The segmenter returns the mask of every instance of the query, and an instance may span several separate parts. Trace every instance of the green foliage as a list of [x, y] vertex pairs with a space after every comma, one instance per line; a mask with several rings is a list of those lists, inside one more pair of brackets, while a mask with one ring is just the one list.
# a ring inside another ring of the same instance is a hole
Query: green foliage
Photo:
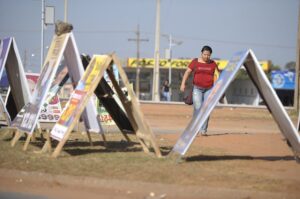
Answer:
[[241, 69], [237, 72], [236, 77], [236, 79], [240, 79], [244, 80], [249, 79], [249, 76], [246, 70], [245, 69]]
[[285, 69], [292, 71], [290, 70], [294, 71], [296, 67], [296, 62], [295, 61], [291, 61], [287, 63], [286, 62]]
[[270, 81], [271, 78], [271, 71], [277, 70], [281, 70], [281, 67], [278, 65], [274, 65], [270, 60], [270, 68], [268, 72], [269, 73], [266, 73], [267, 76]]

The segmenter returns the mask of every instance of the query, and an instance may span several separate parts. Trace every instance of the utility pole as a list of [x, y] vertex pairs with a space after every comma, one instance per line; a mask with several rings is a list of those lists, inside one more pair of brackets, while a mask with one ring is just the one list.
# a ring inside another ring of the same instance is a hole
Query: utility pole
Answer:
[[170, 33], [169, 35], [163, 34], [162, 36], [167, 38], [169, 42], [169, 47], [166, 51], [166, 55], [165, 58], [168, 59], [169, 63], [170, 63], [169, 68], [169, 84], [171, 84], [172, 80], [172, 68], [171, 64], [172, 60], [172, 47], [175, 46], [180, 45], [184, 42], [175, 40], [174, 39]]
[[159, 92], [159, 63], [160, 57], [159, 53], [160, 49], [160, 0], [157, 0], [156, 7], [156, 22], [155, 41], [155, 50], [154, 54], [155, 64], [153, 70], [153, 83], [152, 96], [152, 100], [157, 102], [160, 101]]
[[68, 1], [66, 0], [64, 0], [64, 22], [67, 22], [67, 13], [68, 7], [67, 4], [68, 6]]
[[298, 26], [297, 43], [297, 47], [296, 54], [297, 52], [296, 58], [296, 62], [295, 77], [296, 75], [295, 82], [294, 99], [294, 106], [295, 110], [299, 111], [299, 103], [300, 105], [299, 98], [299, 89], [300, 83], [299, 79], [300, 59], [300, 5], [299, 3], [298, 14]]
[[23, 62], [25, 71], [26, 73], [27, 65], [27, 49], [25, 49], [24, 52]]
[[139, 62], [140, 56], [140, 42], [144, 41], [145, 42], [150, 40], [146, 39], [141, 39], [140, 36], [140, 32], [139, 23], [137, 26], [137, 31], [135, 32], [136, 34], [136, 39], [128, 39], [128, 41], [135, 41], [137, 45], [137, 49], [136, 56], [137, 54], [136, 65], [136, 87], [135, 91], [136, 89], [136, 94], [139, 100], [140, 93], [139, 95], [140, 87], [140, 66]]
[[44, 55], [44, 29], [45, 13], [45, 0], [42, 0], [42, 12], [41, 27], [41, 50], [40, 48], [41, 52], [40, 59], [41, 71], [43, 67]]

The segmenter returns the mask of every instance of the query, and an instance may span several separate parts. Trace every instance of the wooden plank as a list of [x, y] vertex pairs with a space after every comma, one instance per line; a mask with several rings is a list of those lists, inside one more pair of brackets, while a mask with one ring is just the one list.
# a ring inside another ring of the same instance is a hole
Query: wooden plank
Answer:
[[11, 146], [14, 147], [16, 143], [21, 137], [23, 133], [22, 134], [19, 130], [15, 130], [15, 134], [14, 137], [11, 142]]
[[[148, 124], [144, 118], [144, 116], [140, 110], [139, 102], [130, 86], [128, 79], [125, 72], [122, 67], [120, 62], [116, 56], [117, 55], [113, 54], [112, 58], [115, 64], [117, 65], [120, 76], [122, 80], [128, 91], [128, 94], [131, 100], [131, 102], [129, 102], [119, 87], [119, 86], [115, 85], [116, 82], [112, 80], [114, 80], [113, 74], [109, 74], [121, 101], [122, 102], [130, 121], [134, 122], [133, 126], [135, 129], [138, 138], [141, 139], [141, 135], [145, 135], [143, 139], [145, 139], [150, 142], [154, 150], [157, 157], [161, 157], [162, 156], [159, 148], [155, 140], [155, 137], [151, 129]], [[144, 140], [139, 142], [144, 144]], [[147, 147], [148, 151], [150, 150]], [[145, 149], [144, 150], [146, 153]]]
[[92, 145], [93, 147], [93, 144], [91, 136], [89, 131], [87, 129], [86, 133], [91, 147]]
[[50, 135], [50, 131], [51, 130], [47, 129], [45, 135], [46, 141], [43, 146], [41, 150], [39, 151], [35, 151], [35, 153], [43, 153], [50, 152], [51, 154], [52, 150], [51, 141]]
[[28, 147], [28, 146], [33, 134], [35, 133], [33, 132], [32, 134], [28, 134], [24, 145], [23, 147], [23, 151], [26, 151]]
[[104, 134], [100, 134], [103, 141], [105, 147], [107, 147], [107, 143], [106, 138]]

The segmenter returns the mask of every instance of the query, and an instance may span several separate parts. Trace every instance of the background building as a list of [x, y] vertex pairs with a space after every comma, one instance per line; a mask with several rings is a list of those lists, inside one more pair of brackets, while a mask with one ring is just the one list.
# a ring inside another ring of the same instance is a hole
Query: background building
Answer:
[[[162, 59], [160, 61], [160, 85], [162, 85], [163, 81], [171, 77], [171, 101], [183, 101], [183, 94], [180, 90], [180, 86], [182, 78], [186, 69], [188, 65], [191, 61], [191, 59], [176, 59], [172, 60]], [[259, 93], [254, 85], [250, 79], [241, 75], [242, 76], [237, 76], [225, 93], [228, 103], [233, 104], [259, 105], [260, 101]], [[139, 60], [140, 74], [140, 96], [139, 96], [141, 100], [152, 100], [152, 89], [153, 71], [154, 59], [149, 59], [145, 58]], [[135, 88], [136, 80], [136, 74], [137, 64], [135, 58], [129, 58], [127, 62], [127, 66], [125, 70], [128, 76], [129, 81], [134, 84], [133, 88]], [[223, 70], [226, 66], [229, 60], [216, 60], [217, 63], [220, 70]], [[267, 61], [262, 61], [260, 63], [264, 71], [268, 72], [271, 64]], [[191, 84], [192, 79], [191, 75], [186, 86], [191, 87], [192, 83]], [[171, 73], [171, 76], [168, 74]]]

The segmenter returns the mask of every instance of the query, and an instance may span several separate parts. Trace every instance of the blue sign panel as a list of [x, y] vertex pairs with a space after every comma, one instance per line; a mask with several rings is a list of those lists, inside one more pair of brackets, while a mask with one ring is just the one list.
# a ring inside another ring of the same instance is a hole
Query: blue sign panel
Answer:
[[272, 71], [271, 73], [272, 87], [275, 89], [281, 89], [290, 90], [294, 90], [295, 86], [295, 72], [289, 71], [285, 71], [275, 70], [277, 71]]

